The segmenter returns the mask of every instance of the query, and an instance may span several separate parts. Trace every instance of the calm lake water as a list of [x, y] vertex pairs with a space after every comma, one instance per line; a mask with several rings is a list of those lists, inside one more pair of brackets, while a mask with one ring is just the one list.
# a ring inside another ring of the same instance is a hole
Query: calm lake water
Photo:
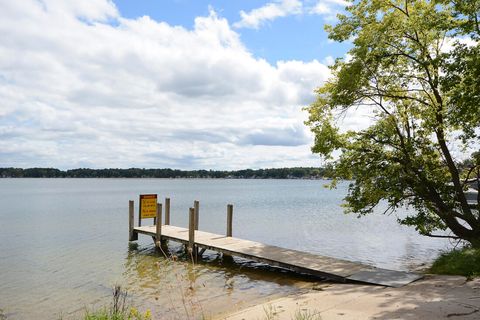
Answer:
[[137, 245], [128, 244], [128, 200], [135, 200], [135, 206], [138, 211], [138, 195], [144, 193], [157, 193], [160, 199], [171, 197], [171, 224], [187, 227], [188, 209], [196, 199], [200, 201], [200, 229], [221, 234], [225, 232], [227, 202], [234, 204], [234, 236], [289, 248], [366, 263], [379, 267], [401, 270], [409, 270], [431, 261], [443, 250], [449, 247], [448, 241], [420, 237], [413, 229], [400, 226], [396, 223], [396, 216], [372, 215], [358, 219], [353, 215], [344, 215], [340, 206], [348, 185], [344, 182], [335, 190], [324, 189], [325, 180], [254, 180], [124, 179], [0, 179], [0, 320], [4, 315], [8, 319], [69, 319], [81, 316], [86, 308], [109, 305], [112, 285], [119, 284], [128, 291], [129, 301], [144, 310], [149, 308], [156, 317], [176, 319], [192, 318], [245, 305], [272, 295], [290, 293], [312, 284], [315, 280], [240, 259], [230, 262], [223, 261], [215, 252], [209, 252], [205, 260], [193, 266], [186, 262], [179, 245], [170, 244], [170, 250], [180, 258], [174, 263], [163, 260], [161, 254], [154, 247], [151, 239], [141, 235]]

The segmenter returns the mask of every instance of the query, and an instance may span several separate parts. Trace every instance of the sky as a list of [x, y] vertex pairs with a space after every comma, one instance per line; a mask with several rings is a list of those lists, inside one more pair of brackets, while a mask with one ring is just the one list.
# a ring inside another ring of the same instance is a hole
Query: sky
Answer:
[[[322, 85], [330, 75], [329, 65], [335, 58], [345, 56], [350, 45], [330, 42], [323, 28], [325, 24], [335, 24], [337, 13], [342, 12], [346, 2], [342, 0], [205, 1], [201, 0], [92, 0], [86, 1], [64, 0], [0, 0], [0, 167], [113, 168], [127, 168], [132, 167], [225, 170], [303, 166], [322, 166], [322, 159], [312, 153], [313, 136], [304, 124], [308, 113], [302, 109], [315, 101], [314, 89]], [[361, 119], [353, 118], [344, 124], [355, 126]]]

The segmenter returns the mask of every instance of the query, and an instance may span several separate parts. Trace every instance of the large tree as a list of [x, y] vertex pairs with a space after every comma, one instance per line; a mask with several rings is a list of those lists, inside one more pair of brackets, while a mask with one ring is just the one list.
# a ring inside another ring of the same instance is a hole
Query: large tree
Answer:
[[[470, 183], [480, 184], [480, 157], [477, 152], [467, 162], [464, 155], [479, 149], [480, 121], [480, 0], [459, 1], [423, 0], [361, 0], [352, 2], [335, 26], [326, 26], [330, 39], [337, 41], [351, 41], [354, 45], [345, 59], [338, 59], [332, 67], [332, 78], [317, 91], [317, 99], [308, 109], [310, 116], [307, 123], [315, 134], [314, 152], [332, 159], [335, 178], [353, 178], [346, 200], [347, 210], [361, 215], [369, 213], [382, 201], [387, 201], [390, 211], [405, 205], [414, 207], [409, 216], [399, 218], [400, 223], [414, 226], [422, 234], [432, 236], [447, 236], [468, 241], [475, 247], [480, 247], [479, 198], [473, 205], [467, 201], [464, 191]], [[345, 118], [360, 111], [371, 115], [371, 122], [360, 129], [348, 130], [342, 127]], [[452, 232], [434, 232], [448, 229]]]

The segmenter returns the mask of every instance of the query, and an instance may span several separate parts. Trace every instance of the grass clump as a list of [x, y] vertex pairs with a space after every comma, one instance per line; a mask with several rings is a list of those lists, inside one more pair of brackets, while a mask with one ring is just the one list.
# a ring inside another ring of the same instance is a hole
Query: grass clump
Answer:
[[436, 259], [429, 271], [434, 274], [457, 275], [463, 275], [470, 279], [476, 277], [480, 276], [480, 249], [476, 249], [469, 247], [465, 247], [460, 249], [455, 249], [449, 252], [443, 253], [440, 257]]
[[[316, 311], [312, 311], [305, 309], [297, 309], [292, 317], [289, 318], [292, 320], [322, 320], [322, 318], [318, 312]], [[275, 320], [279, 319], [280, 315], [275, 306], [269, 304], [263, 307], [264, 312], [264, 316], [263, 320]]]
[[92, 311], [86, 310], [84, 317], [84, 320], [151, 320], [151, 314], [149, 309], [144, 313], [139, 312], [135, 307], [128, 306], [127, 301], [127, 291], [122, 290], [120, 286], [115, 286], [112, 291], [113, 301], [109, 308], [105, 307], [97, 310]]
[[276, 308], [270, 304], [267, 304], [269, 305], [263, 307], [263, 309], [265, 316], [264, 320], [273, 320], [277, 319], [278, 315]]
[[105, 308], [91, 312], [87, 311], [85, 315], [84, 320], [151, 320], [151, 315], [149, 310], [142, 314], [136, 308], [132, 307], [129, 310], [129, 311], [113, 313], [110, 309]]
[[322, 320], [322, 317], [316, 311], [302, 310], [297, 310], [295, 313], [293, 320]]

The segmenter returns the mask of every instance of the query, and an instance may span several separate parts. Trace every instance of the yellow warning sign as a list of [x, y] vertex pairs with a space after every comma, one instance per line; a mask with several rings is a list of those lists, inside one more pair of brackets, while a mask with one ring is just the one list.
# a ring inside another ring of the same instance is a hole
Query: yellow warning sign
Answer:
[[140, 195], [140, 217], [141, 219], [148, 218], [155, 218], [157, 213], [157, 194], [149, 194], [145, 195]]

